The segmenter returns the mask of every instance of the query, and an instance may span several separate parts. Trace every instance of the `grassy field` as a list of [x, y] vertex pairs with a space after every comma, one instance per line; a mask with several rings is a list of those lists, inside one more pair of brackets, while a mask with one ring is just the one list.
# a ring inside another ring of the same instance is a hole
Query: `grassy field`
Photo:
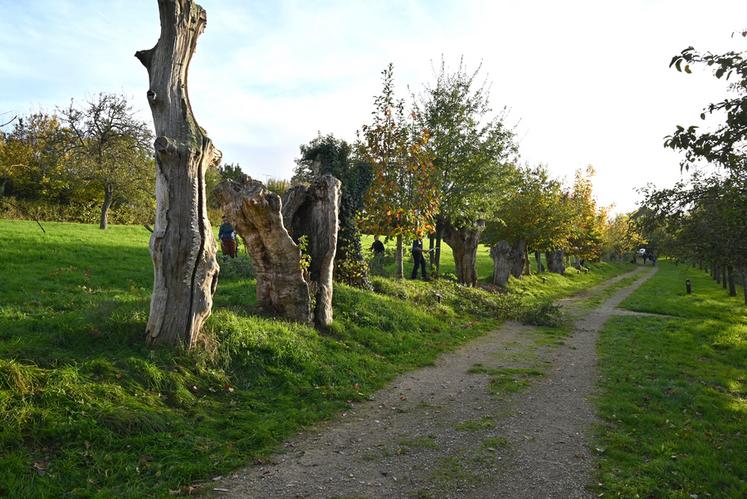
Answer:
[[[747, 497], [747, 311], [741, 296], [732, 298], [703, 272], [686, 266], [664, 263], [657, 274], [623, 303], [623, 308], [666, 315], [674, 317], [616, 317], [604, 327], [599, 347], [602, 374], [601, 393], [598, 404], [603, 423], [599, 430], [598, 448], [600, 461], [597, 492], [606, 495], [628, 497]], [[692, 280], [693, 295], [685, 294], [685, 279]]]
[[203, 348], [193, 353], [145, 348], [143, 338], [152, 281], [152, 269], [147, 247], [149, 233], [141, 227], [115, 226], [104, 232], [92, 225], [45, 223], [46, 235], [32, 222], [0, 221], [0, 392], [0, 496], [27, 497], [94, 496], [141, 497], [147, 495], [186, 494], [194, 484], [264, 458], [288, 436], [310, 424], [337, 414], [353, 401], [364, 399], [400, 372], [432, 363], [436, 356], [478, 336], [506, 317], [519, 317], [551, 298], [569, 294], [629, 269], [626, 265], [597, 264], [589, 274], [541, 275], [512, 282], [508, 295], [463, 288], [447, 281], [399, 281], [380, 277], [373, 279], [375, 293], [342, 286], [335, 287], [335, 321], [327, 333], [260, 315], [254, 303], [254, 280], [247, 276], [250, 266], [246, 257], [224, 263], [212, 317], [208, 320]]

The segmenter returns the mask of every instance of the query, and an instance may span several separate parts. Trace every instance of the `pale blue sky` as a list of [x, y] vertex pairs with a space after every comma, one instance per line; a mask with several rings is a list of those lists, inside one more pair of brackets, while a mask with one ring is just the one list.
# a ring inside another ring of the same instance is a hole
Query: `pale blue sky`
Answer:
[[[406, 96], [408, 84], [414, 91], [433, 77], [431, 63], [443, 55], [454, 65], [462, 54], [470, 68], [481, 62], [491, 81], [494, 108], [510, 107], [510, 119], [518, 125], [523, 160], [546, 163], [557, 176], [570, 178], [575, 169], [590, 163], [597, 168], [596, 190], [600, 202], [629, 211], [635, 204], [634, 188], [650, 181], [667, 185], [679, 176], [678, 156], [662, 148], [663, 138], [678, 124], [694, 123], [703, 105], [722, 95], [722, 86], [700, 72], [686, 77], [667, 68], [670, 57], [690, 44], [702, 49], [747, 49], [745, 39], [731, 40], [731, 32], [747, 27], [747, 2], [736, 0], [524, 1], [290, 1], [202, 0], [209, 19], [190, 70], [190, 96], [197, 119], [224, 154], [225, 162], [239, 162], [247, 173], [264, 180], [267, 176], [290, 177], [299, 146], [322, 131], [353, 141], [356, 130], [368, 119], [373, 96], [378, 92], [380, 72], [391, 60], [400, 95]], [[159, 35], [156, 0], [82, 1], [0, 0], [0, 113], [21, 114], [65, 105], [71, 98], [83, 99], [101, 91], [125, 93], [148, 123], [146, 71], [133, 56], [136, 50], [152, 47]]]

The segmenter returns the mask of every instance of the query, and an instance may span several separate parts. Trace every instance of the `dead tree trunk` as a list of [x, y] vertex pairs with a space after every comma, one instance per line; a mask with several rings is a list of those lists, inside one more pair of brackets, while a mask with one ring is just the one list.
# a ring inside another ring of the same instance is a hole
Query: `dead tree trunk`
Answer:
[[[318, 325], [327, 326], [333, 321], [332, 305], [334, 261], [339, 223], [340, 181], [326, 174], [307, 185], [296, 186], [285, 193], [283, 202], [278, 195], [267, 190], [262, 183], [245, 176], [241, 183], [226, 181], [219, 183], [214, 192], [223, 210], [244, 240], [256, 268], [257, 301], [264, 310], [298, 322], [308, 323], [314, 320]], [[308, 255], [302, 255], [300, 247], [301, 238], [305, 238]]]
[[[339, 227], [339, 210], [341, 194], [341, 181], [330, 175], [324, 175], [313, 180], [309, 186], [297, 186], [286, 192], [283, 204], [283, 220], [295, 242], [305, 235], [308, 239], [308, 251], [310, 259], [308, 280], [311, 293], [314, 297], [314, 320], [317, 325], [324, 326], [331, 324], [333, 317], [332, 305], [334, 262], [336, 252]], [[300, 197], [304, 200], [299, 203], [296, 199]]]
[[557, 250], [555, 251], [546, 252], [546, 259], [548, 271], [553, 273], [557, 273], [563, 275], [565, 271], [564, 259], [563, 250]]
[[459, 283], [469, 286], [475, 286], [477, 282], [476, 255], [479, 242], [480, 236], [485, 228], [485, 222], [479, 221], [472, 226], [458, 229], [450, 225], [446, 224], [444, 228], [444, 239], [452, 249], [454, 259], [457, 278]]
[[491, 247], [490, 254], [493, 261], [493, 284], [498, 286], [505, 287], [511, 274], [511, 259], [512, 249], [507, 241], [499, 241]]
[[100, 225], [99, 228], [103, 230], [107, 228], [108, 224], [108, 212], [112, 204], [113, 200], [113, 196], [114, 188], [109, 184], [104, 185], [104, 198], [101, 209]]
[[219, 269], [216, 260], [216, 246], [207, 213], [205, 189], [205, 170], [220, 160], [220, 155], [193, 116], [187, 92], [187, 72], [196, 43], [206, 24], [206, 12], [191, 0], [159, 0], [161, 35], [155, 47], [135, 53], [149, 73], [148, 101], [152, 112], [156, 135], [155, 145], [157, 166], [156, 189], [157, 210], [154, 231], [150, 240], [150, 250], [154, 267], [154, 286], [146, 335], [146, 343], [194, 346], [204, 322], [209, 317]]

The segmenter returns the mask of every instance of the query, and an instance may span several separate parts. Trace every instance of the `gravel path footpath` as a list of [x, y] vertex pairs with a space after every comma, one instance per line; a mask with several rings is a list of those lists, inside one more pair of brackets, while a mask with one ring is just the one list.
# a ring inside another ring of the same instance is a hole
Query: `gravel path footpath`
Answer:
[[[270, 463], [245, 468], [228, 477], [215, 480], [210, 486], [214, 494], [227, 497], [280, 498], [373, 497], [431, 498], [452, 497], [589, 497], [585, 487], [593, 477], [589, 433], [596, 419], [591, 401], [596, 377], [596, 342], [598, 331], [619, 303], [654, 273], [649, 269], [639, 268], [640, 279], [614, 293], [609, 299], [574, 323], [573, 331], [561, 347], [552, 344], [558, 340], [530, 326], [510, 322], [454, 352], [441, 356], [433, 366], [402, 375], [368, 402], [355, 404], [337, 420], [319, 425], [289, 440]], [[595, 287], [592, 294], [615, 284], [632, 274], [621, 275]], [[573, 311], [573, 299], [563, 303]]]

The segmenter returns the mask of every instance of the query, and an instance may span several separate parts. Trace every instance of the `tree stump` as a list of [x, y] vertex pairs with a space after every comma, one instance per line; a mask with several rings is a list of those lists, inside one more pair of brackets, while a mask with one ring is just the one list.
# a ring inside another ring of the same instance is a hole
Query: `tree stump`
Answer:
[[146, 334], [148, 345], [161, 344], [194, 346], [204, 322], [210, 315], [219, 270], [216, 259], [216, 245], [207, 213], [205, 189], [205, 170], [220, 161], [220, 154], [197, 123], [191, 109], [187, 91], [187, 72], [196, 43], [206, 24], [206, 11], [191, 0], [159, 0], [161, 35], [153, 49], [140, 51], [134, 54], [146, 68], [149, 76], [148, 101], [152, 112], [156, 133], [155, 146], [157, 167], [156, 188], [157, 209], [154, 230], [150, 240], [150, 250], [154, 267], [154, 285]]
[[[257, 299], [263, 310], [303, 323], [315, 322], [321, 326], [329, 326], [333, 317], [332, 307], [334, 258], [339, 227], [338, 214], [340, 198], [340, 182], [329, 174], [312, 180], [311, 185], [299, 185], [288, 190], [282, 200], [278, 195], [267, 190], [262, 183], [245, 176], [240, 183], [228, 181], [221, 182], [214, 191], [226, 215], [244, 240], [257, 270]], [[309, 266], [305, 269], [299, 243], [304, 235], [308, 242]]]

